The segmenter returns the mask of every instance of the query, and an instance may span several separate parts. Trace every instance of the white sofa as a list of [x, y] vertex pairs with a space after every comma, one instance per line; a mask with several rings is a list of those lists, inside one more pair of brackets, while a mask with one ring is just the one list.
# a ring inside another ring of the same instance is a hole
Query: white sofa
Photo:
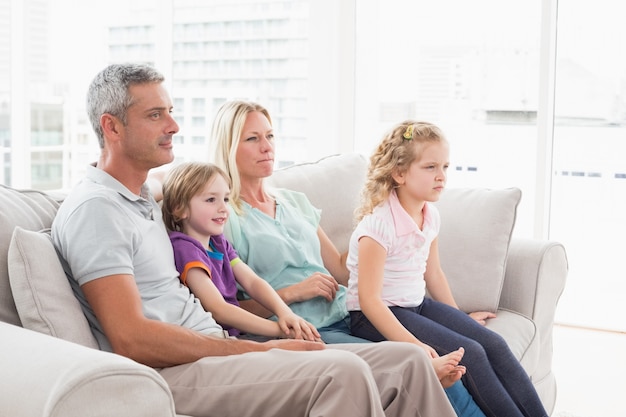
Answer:
[[[45, 229], [49, 228], [63, 195], [29, 190], [16, 190], [0, 185], [0, 344], [0, 415], [25, 417], [70, 416], [176, 416], [175, 408], [167, 385], [156, 371], [125, 358], [98, 350], [77, 301], [72, 295]], [[443, 223], [440, 238], [441, 258], [459, 305], [466, 311], [481, 309], [497, 311], [497, 316], [488, 326], [503, 335], [531, 377], [548, 411], [553, 411], [556, 394], [556, 381], [551, 369], [552, 357], [552, 326], [557, 303], [565, 284], [568, 266], [565, 250], [558, 242], [511, 239], [520, 190], [452, 189], [445, 190], [438, 205]], [[322, 212], [322, 226], [341, 251], [345, 250], [353, 224], [352, 217], [368, 161], [358, 154], [344, 154], [327, 157], [315, 163], [297, 165], [276, 171], [271, 180], [273, 185], [303, 191]]]

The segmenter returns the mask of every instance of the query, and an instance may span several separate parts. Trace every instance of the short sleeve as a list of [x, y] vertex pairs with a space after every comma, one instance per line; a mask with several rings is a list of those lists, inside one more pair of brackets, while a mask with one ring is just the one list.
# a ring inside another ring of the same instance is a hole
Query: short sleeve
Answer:
[[362, 219], [356, 228], [354, 233], [355, 233], [357, 241], [363, 237], [368, 237], [374, 240], [382, 246], [388, 252], [393, 242], [393, 228], [392, 228], [389, 220], [385, 219], [381, 216], [373, 215], [368, 215]]
[[[71, 267], [73, 277], [80, 285], [102, 276], [118, 274], [134, 274], [133, 255], [142, 242], [142, 238], [133, 226], [133, 219], [129, 218], [126, 212], [114, 201], [105, 197], [95, 197], [86, 201], [73, 211], [65, 224], [65, 232], [58, 238], [63, 239], [61, 243], [62, 255], [68, 262]], [[102, 221], [102, 219], [116, 219], [113, 221]]]
[[186, 285], [186, 278], [189, 270], [193, 268], [200, 268], [207, 272], [209, 279], [211, 276], [211, 272], [204, 260], [206, 256], [200, 249], [190, 241], [182, 239], [176, 239], [172, 239], [172, 244], [176, 268], [180, 275], [180, 279], [183, 284]]

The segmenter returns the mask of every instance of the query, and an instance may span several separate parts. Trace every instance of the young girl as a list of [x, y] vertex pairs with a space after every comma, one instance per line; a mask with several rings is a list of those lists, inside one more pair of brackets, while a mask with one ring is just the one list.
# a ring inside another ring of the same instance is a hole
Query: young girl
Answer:
[[[315, 327], [292, 312], [272, 288], [243, 262], [223, 235], [224, 225], [228, 218], [228, 201], [230, 190], [228, 178], [222, 170], [211, 164], [195, 162], [182, 164], [172, 169], [163, 183], [163, 217], [174, 249], [175, 261], [181, 280], [200, 301], [206, 311], [211, 312], [218, 323], [228, 330], [231, 337], [246, 333], [269, 337], [287, 337], [320, 340], [320, 336]], [[268, 320], [250, 313], [240, 307], [236, 297], [237, 284], [266, 308], [276, 315], [277, 321]]]
[[[356, 336], [376, 341], [386, 340], [407, 341], [420, 345], [431, 355], [446, 354], [461, 346], [466, 349], [462, 362], [466, 367], [464, 383], [487, 416], [522, 416], [543, 417], [547, 414], [529, 378], [502, 338], [482, 325], [487, 319], [495, 317], [493, 313], [481, 312], [466, 314], [458, 309], [440, 265], [437, 239], [440, 223], [439, 213], [431, 203], [438, 200], [446, 182], [446, 173], [449, 163], [449, 146], [440, 129], [429, 123], [406, 120], [388, 133], [371, 156], [367, 179], [362, 195], [362, 202], [356, 213], [358, 224], [351, 238], [347, 263], [350, 275], [346, 300], [351, 317], [351, 331]], [[431, 297], [426, 297], [426, 289]]]

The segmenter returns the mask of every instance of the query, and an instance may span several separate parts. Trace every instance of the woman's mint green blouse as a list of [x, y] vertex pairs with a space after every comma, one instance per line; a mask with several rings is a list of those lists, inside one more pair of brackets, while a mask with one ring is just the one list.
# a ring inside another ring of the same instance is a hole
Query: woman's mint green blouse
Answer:
[[[320, 220], [321, 211], [314, 207], [303, 193], [282, 189], [273, 192], [276, 199], [276, 217], [272, 218], [261, 211], [243, 202], [243, 214], [239, 216], [230, 207], [230, 215], [224, 233], [237, 251], [240, 258], [276, 290], [299, 283], [316, 272], [330, 274], [323, 264], [317, 230]], [[290, 307], [294, 312], [319, 328], [326, 327], [343, 319], [348, 315], [345, 304], [346, 287], [341, 286], [334, 301], [330, 302], [320, 296], [303, 302], [292, 303]]]

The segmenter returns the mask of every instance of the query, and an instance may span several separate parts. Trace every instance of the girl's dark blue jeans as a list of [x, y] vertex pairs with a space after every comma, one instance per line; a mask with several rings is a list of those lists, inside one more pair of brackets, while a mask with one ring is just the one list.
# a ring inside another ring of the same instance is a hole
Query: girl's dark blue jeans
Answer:
[[[457, 309], [426, 297], [421, 305], [412, 308], [398, 307], [390, 307], [390, 309], [403, 326], [424, 343], [432, 346], [441, 356], [462, 347], [466, 350], [461, 363], [468, 369], [463, 380], [465, 386], [486, 415], [497, 417], [507, 416], [546, 417], [547, 413], [541, 402], [530, 379], [501, 336], [478, 323], [467, 314]], [[351, 333], [355, 336], [374, 341], [386, 340], [361, 311], [351, 311]]]

